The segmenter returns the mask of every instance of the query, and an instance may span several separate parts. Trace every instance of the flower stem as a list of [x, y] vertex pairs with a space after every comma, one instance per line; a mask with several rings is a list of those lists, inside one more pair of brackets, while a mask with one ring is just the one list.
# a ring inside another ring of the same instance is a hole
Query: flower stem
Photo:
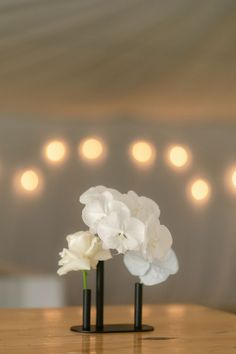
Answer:
[[87, 271], [82, 271], [83, 275], [83, 289], [87, 289]]

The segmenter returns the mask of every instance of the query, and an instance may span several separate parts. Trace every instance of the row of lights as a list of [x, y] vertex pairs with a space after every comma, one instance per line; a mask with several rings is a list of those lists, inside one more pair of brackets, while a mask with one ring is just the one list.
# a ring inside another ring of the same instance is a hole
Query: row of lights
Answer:
[[[106, 149], [104, 143], [100, 140], [94, 138], [90, 138], [82, 141], [78, 149], [80, 155], [83, 159], [93, 161], [104, 158], [104, 156], [106, 153]], [[133, 159], [140, 164], [149, 164], [154, 162], [156, 154], [155, 149], [149, 142], [143, 141], [139, 141], [133, 143], [130, 147], [130, 154]], [[65, 143], [61, 141], [52, 141], [47, 144], [44, 148], [44, 155], [50, 162], [57, 163], [61, 162], [66, 158], [67, 148]], [[181, 168], [187, 165], [190, 161], [190, 154], [187, 149], [181, 146], [173, 146], [168, 149], [168, 154], [169, 160], [174, 167]]]
[[[129, 154], [133, 161], [140, 166], [147, 167], [154, 163], [156, 156], [156, 151], [154, 146], [150, 142], [144, 141], [137, 141], [132, 143], [129, 149]], [[78, 149], [79, 155], [85, 160], [89, 162], [97, 162], [106, 156], [107, 149], [103, 141], [97, 138], [87, 138], [80, 143]], [[178, 145], [168, 146], [165, 155], [165, 159], [169, 165], [177, 170], [185, 170], [191, 165], [192, 159], [192, 155], [189, 149], [185, 146]], [[56, 164], [62, 163], [68, 155], [68, 149], [66, 143], [60, 140], [47, 142], [43, 149], [43, 155], [46, 160], [51, 163]], [[33, 192], [40, 189], [40, 173], [34, 170], [26, 170], [17, 175], [18, 187], [19, 190], [19, 181], [21, 189], [27, 192]], [[187, 191], [193, 200], [200, 202], [206, 202], [210, 196], [210, 186], [208, 182], [201, 178], [197, 178], [188, 185]], [[236, 169], [232, 169], [228, 178], [230, 181], [231, 187], [236, 190]]]

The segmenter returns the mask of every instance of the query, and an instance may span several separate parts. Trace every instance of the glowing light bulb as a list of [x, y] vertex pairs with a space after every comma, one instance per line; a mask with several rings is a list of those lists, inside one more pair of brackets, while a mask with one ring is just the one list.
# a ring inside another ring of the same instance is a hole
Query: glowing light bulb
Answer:
[[233, 171], [231, 179], [232, 179], [233, 188], [234, 187], [236, 187], [236, 170], [234, 171]]
[[79, 147], [79, 151], [82, 157], [89, 160], [95, 160], [101, 158], [104, 153], [104, 145], [101, 140], [100, 140], [96, 138], [88, 138], [81, 143]]
[[154, 160], [155, 156], [155, 151], [153, 146], [149, 143], [145, 141], [137, 141], [139, 142], [135, 142], [131, 147], [131, 155], [133, 159], [139, 163], [144, 164], [150, 163]]
[[169, 161], [174, 167], [181, 168], [187, 165], [187, 164], [189, 160], [189, 154], [185, 148], [181, 146], [177, 145], [170, 148], [169, 151], [168, 155]]
[[52, 141], [46, 145], [45, 151], [45, 155], [48, 160], [54, 163], [57, 163], [61, 161], [65, 158], [66, 152], [66, 147], [64, 143], [58, 140], [59, 141], [54, 140], [56, 141]]
[[196, 200], [197, 201], [203, 201], [209, 198], [210, 189], [208, 183], [204, 180], [202, 179], [198, 179], [194, 181], [191, 186], [191, 192], [192, 198]]
[[229, 192], [235, 196], [236, 194], [236, 165], [231, 165], [233, 166], [228, 167], [226, 171], [225, 172], [224, 183], [225, 181], [225, 186], [228, 191]]
[[21, 185], [23, 189], [29, 192], [31, 192], [37, 189], [39, 185], [39, 178], [36, 172], [32, 170], [28, 170], [24, 172], [23, 172], [20, 179]]

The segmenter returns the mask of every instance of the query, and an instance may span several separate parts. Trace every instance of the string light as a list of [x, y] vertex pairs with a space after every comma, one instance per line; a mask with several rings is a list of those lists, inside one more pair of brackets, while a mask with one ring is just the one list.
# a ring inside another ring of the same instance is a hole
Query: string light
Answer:
[[34, 170], [25, 170], [27, 171], [23, 172], [20, 179], [21, 185], [23, 189], [29, 192], [31, 192], [37, 189], [39, 185], [39, 178], [37, 174]]
[[42, 192], [43, 186], [43, 180], [41, 172], [36, 168], [33, 167], [25, 170], [20, 170], [15, 173], [13, 180], [13, 186], [16, 193], [20, 195], [30, 195], [35, 196], [33, 195], [38, 195]]
[[[149, 142], [144, 140], [140, 140], [132, 143], [129, 150], [130, 155], [134, 161], [141, 165], [146, 166], [151, 164], [155, 160], [156, 154], [155, 147]], [[78, 148], [80, 156], [84, 159], [93, 161], [98, 160], [104, 157], [105, 149], [105, 145], [100, 138], [90, 137], [81, 141]], [[42, 181], [37, 169], [28, 169], [18, 174], [18, 179], [21, 190], [29, 193], [41, 190]], [[187, 147], [180, 145], [173, 145], [166, 149], [169, 163], [174, 167], [180, 169], [187, 166], [191, 159], [191, 153]], [[205, 180], [201, 178], [197, 178], [188, 185], [188, 192], [191, 199], [197, 202], [205, 202], [210, 198], [211, 190], [209, 183]], [[67, 152], [66, 144], [60, 140], [54, 140], [47, 143], [44, 148], [45, 157], [50, 161], [54, 163], [64, 160]], [[231, 188], [236, 191], [236, 166], [233, 167], [228, 174], [228, 181], [230, 181]]]
[[196, 201], [199, 202], [204, 202], [208, 200], [209, 198], [210, 192], [210, 188], [208, 182], [203, 179], [199, 178], [192, 182], [190, 189], [192, 198]]
[[236, 192], [236, 165], [232, 166], [226, 171], [225, 178], [225, 184], [227, 188], [230, 192], [235, 194]]
[[235, 188], [236, 186], [236, 170], [235, 170], [232, 175], [232, 183]]
[[155, 157], [155, 150], [151, 143], [150, 143], [146, 141], [137, 141], [131, 145], [130, 152], [131, 156], [134, 160], [136, 162], [142, 165], [146, 165], [150, 164], [154, 161]]
[[66, 153], [66, 144], [59, 140], [55, 140], [48, 143], [45, 148], [45, 156], [50, 162], [54, 163], [58, 163], [63, 161], [65, 157]]
[[176, 145], [168, 148], [167, 153], [167, 159], [170, 165], [175, 168], [180, 170], [181, 169], [186, 168], [190, 163], [190, 153], [188, 149], [187, 148], [180, 145]]
[[103, 142], [100, 139], [96, 138], [88, 138], [84, 140], [83, 140], [79, 146], [79, 152], [82, 158], [86, 159], [87, 160], [94, 160], [101, 159], [104, 155], [105, 151], [105, 147]]

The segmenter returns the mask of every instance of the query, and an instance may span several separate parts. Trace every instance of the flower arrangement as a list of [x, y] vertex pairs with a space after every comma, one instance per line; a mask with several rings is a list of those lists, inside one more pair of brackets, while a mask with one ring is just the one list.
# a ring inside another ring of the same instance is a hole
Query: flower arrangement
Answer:
[[67, 236], [68, 249], [64, 249], [60, 254], [61, 258], [59, 265], [58, 274], [63, 275], [71, 271], [82, 270], [84, 277], [84, 287], [87, 287], [86, 282], [87, 272], [92, 268], [96, 268], [98, 261], [104, 261], [109, 259], [118, 254], [124, 254], [124, 264], [132, 275], [139, 276], [140, 282], [146, 285], [152, 285], [160, 283], [166, 280], [170, 274], [175, 274], [178, 270], [178, 263], [176, 255], [171, 247], [173, 242], [171, 234], [167, 227], [160, 224], [160, 210], [157, 204], [152, 200], [143, 196], [139, 196], [133, 191], [123, 194], [114, 189], [107, 188], [103, 186], [97, 186], [89, 189], [81, 195], [80, 202], [85, 205], [82, 214], [82, 219], [89, 229], [88, 231], [81, 231]]
[[[160, 210], [158, 205], [152, 200], [143, 196], [138, 196], [135, 192], [131, 191], [125, 194], [122, 194], [116, 190], [102, 186], [96, 186], [89, 189], [80, 196], [80, 201], [84, 206], [82, 213], [82, 218], [84, 222], [88, 227], [88, 231], [80, 231], [67, 236], [68, 248], [64, 248], [60, 254], [61, 258], [59, 264], [58, 274], [63, 275], [71, 271], [81, 270], [83, 273], [83, 288], [87, 290], [87, 279], [88, 271], [93, 268], [98, 270], [98, 265], [104, 261], [122, 253], [125, 266], [132, 275], [138, 276], [140, 280], [140, 284], [151, 286], [165, 281], [171, 274], [175, 274], [178, 270], [178, 263], [176, 255], [171, 247], [173, 242], [171, 234], [167, 227], [160, 223]], [[138, 320], [141, 324], [141, 309], [139, 300], [139, 308]], [[88, 322], [88, 328], [90, 328], [90, 322]]]

